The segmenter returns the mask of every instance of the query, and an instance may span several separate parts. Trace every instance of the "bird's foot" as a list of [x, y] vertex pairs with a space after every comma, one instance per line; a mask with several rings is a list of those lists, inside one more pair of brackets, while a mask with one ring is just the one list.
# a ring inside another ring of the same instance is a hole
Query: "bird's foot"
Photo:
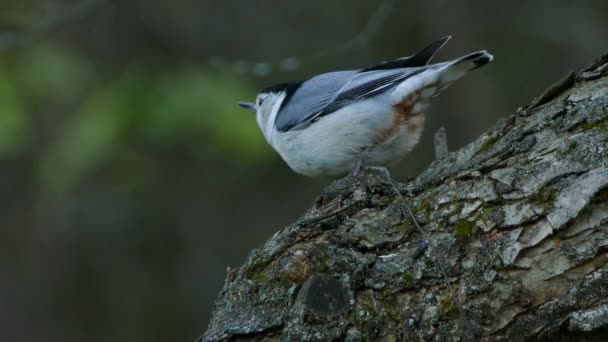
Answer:
[[349, 178], [356, 179], [364, 175], [367, 166], [365, 166], [365, 162], [367, 157], [367, 155], [364, 151], [361, 155], [357, 160], [353, 169], [347, 176], [346, 178]]
[[378, 166], [363, 166], [363, 169], [366, 171], [370, 171], [375, 172], [381, 175], [387, 179], [388, 181], [392, 180], [390, 173], [386, 167]]

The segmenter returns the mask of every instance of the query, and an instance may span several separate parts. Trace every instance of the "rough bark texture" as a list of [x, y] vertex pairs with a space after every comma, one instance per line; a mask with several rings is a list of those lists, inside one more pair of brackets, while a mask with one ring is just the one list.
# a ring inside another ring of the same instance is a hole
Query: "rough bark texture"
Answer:
[[306, 216], [278, 232], [262, 248], [252, 251], [242, 267], [229, 272], [225, 285], [216, 302], [211, 322], [201, 341], [250, 340], [446, 341], [554, 339], [562, 336], [570, 340], [596, 337], [608, 333], [608, 200], [608, 78], [608, 58], [607, 54], [580, 74], [567, 76], [517, 113], [503, 120], [477, 140], [432, 165], [416, 179], [398, 186], [426, 233], [422, 236], [402, 209], [402, 203], [390, 185], [380, 175], [368, 175], [354, 185], [339, 180], [326, 189]]

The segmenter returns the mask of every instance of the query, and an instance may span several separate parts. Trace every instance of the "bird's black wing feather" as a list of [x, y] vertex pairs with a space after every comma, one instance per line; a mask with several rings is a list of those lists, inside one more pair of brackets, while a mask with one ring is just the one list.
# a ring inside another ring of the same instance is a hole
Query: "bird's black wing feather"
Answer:
[[452, 37], [447, 36], [432, 43], [417, 53], [411, 56], [399, 58], [394, 60], [386, 61], [380, 63], [361, 70], [363, 72], [378, 70], [387, 70], [399, 68], [404, 68], [421, 67], [427, 65], [431, 59], [447, 42]]

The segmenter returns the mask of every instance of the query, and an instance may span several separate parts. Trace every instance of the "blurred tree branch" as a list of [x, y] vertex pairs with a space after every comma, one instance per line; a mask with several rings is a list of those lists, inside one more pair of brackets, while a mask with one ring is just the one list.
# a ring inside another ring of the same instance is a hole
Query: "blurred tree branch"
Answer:
[[[369, 175], [354, 188], [347, 182], [339, 180], [325, 190], [305, 217], [276, 233], [264, 246], [251, 252], [244, 265], [228, 272], [226, 283], [216, 302], [211, 323], [201, 341], [254, 340], [323, 340], [344, 339], [349, 341], [392, 340], [502, 340], [517, 341], [543, 337], [594, 338], [608, 328], [608, 92], [608, 54], [575, 77], [566, 77], [528, 106], [499, 123], [474, 142], [438, 161], [414, 180], [398, 185], [431, 238], [426, 243], [401, 210], [401, 204], [390, 187], [381, 177]], [[438, 261], [426, 249], [435, 245], [441, 253], [448, 279], [447, 283], [439, 271]]]
[[22, 45], [27, 44], [47, 36], [64, 24], [76, 20], [80, 19], [96, 10], [106, 0], [83, 0], [79, 3], [62, 9], [56, 9], [54, 14], [48, 15], [40, 21], [29, 25], [23, 28], [15, 30], [14, 32], [0, 32], [0, 51], [4, 51]]

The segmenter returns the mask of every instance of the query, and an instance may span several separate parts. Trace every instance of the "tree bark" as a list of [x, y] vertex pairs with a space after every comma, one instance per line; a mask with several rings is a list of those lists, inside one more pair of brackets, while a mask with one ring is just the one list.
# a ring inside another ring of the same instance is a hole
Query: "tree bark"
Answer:
[[216, 301], [211, 322], [201, 341], [255, 340], [440, 341], [510, 341], [565, 338], [571, 340], [608, 336], [608, 186], [608, 54], [580, 73], [567, 75], [530, 104], [500, 122], [474, 142], [434, 163], [416, 179], [397, 185], [425, 233], [418, 230], [403, 209], [404, 203], [382, 175], [369, 174], [354, 182], [338, 180], [324, 191], [307, 214], [294, 224], [279, 231], [262, 247], [251, 252], [244, 265], [229, 272], [224, 287]]

